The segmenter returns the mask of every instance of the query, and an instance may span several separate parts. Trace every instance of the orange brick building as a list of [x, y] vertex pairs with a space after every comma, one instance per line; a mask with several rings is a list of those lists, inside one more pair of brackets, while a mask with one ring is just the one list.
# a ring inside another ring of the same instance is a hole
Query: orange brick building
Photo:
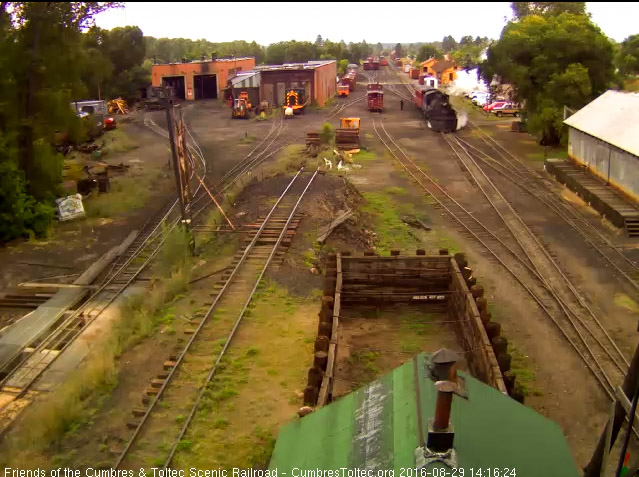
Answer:
[[226, 87], [228, 79], [238, 71], [251, 70], [255, 68], [255, 58], [247, 57], [243, 58], [202, 60], [183, 63], [159, 64], [152, 66], [152, 86], [159, 87], [164, 85], [172, 87], [177, 98], [189, 100], [206, 99], [213, 99], [221, 97], [219, 92]]

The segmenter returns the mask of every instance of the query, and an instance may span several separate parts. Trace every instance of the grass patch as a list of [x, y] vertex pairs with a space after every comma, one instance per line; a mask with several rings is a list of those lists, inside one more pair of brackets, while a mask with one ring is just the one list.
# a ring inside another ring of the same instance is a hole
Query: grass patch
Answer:
[[384, 189], [384, 192], [388, 194], [397, 195], [406, 195], [407, 193], [405, 189], [401, 187], [394, 186], [392, 187], [388, 187]]
[[379, 157], [375, 151], [362, 149], [359, 153], [353, 154], [353, 160], [355, 163], [360, 162], [372, 161], [373, 160], [379, 159]]
[[[223, 468], [262, 468], [267, 465], [275, 442], [273, 437], [282, 424], [293, 418], [302, 401], [297, 394], [306, 384], [309, 357], [312, 356], [313, 340], [307, 343], [304, 338], [314, 338], [316, 334], [317, 301], [311, 303], [308, 297], [294, 296], [273, 281], [263, 280], [253, 300], [254, 307], [252, 315], [243, 322], [243, 334], [229, 350], [218, 371], [216, 378], [205, 392], [200, 408], [189, 431], [189, 438], [198, 444], [188, 452], [177, 452], [175, 466], [213, 466]], [[258, 340], [269, 345], [257, 348], [254, 344]]]
[[275, 161], [265, 167], [264, 176], [270, 176], [282, 173], [298, 171], [302, 166], [306, 165], [308, 159], [305, 154], [305, 146], [297, 144], [293, 144], [287, 146], [280, 151]]
[[363, 211], [371, 214], [374, 218], [376, 226], [375, 229], [378, 235], [377, 250], [383, 254], [388, 254], [391, 249], [405, 249], [413, 247], [419, 243], [415, 236], [411, 233], [408, 226], [402, 221], [401, 217], [412, 213], [413, 209], [409, 204], [401, 205], [396, 203], [390, 194], [386, 193], [368, 192], [362, 193], [368, 204], [362, 208]]
[[[165, 319], [166, 314], [163, 307], [186, 289], [189, 281], [191, 264], [189, 259], [182, 259], [185, 253], [173, 251], [168, 256], [179, 259], [167, 259], [165, 264], [170, 272], [160, 279], [155, 279], [149, 292], [130, 297], [121, 308], [119, 316], [101, 343], [93, 348], [82, 366], [52, 394], [28, 407], [21, 418], [20, 426], [4, 440], [0, 454], [0, 463], [19, 468], [48, 468], [50, 462], [44, 454], [62, 440], [64, 436], [75, 431], [90, 421], [117, 383], [118, 369], [118, 357], [126, 350], [150, 334], [153, 329]], [[165, 242], [164, 247], [184, 247], [184, 242], [171, 240]]]
[[525, 396], [534, 395], [539, 397], [542, 393], [534, 385], [536, 377], [535, 373], [530, 367], [529, 358], [511, 344], [509, 349], [509, 353], [512, 357], [511, 364], [511, 372], [516, 376], [516, 380]]
[[366, 351], [354, 350], [347, 360], [351, 366], [361, 369], [366, 376], [366, 380], [370, 380], [376, 377], [381, 371], [377, 364], [377, 360], [382, 355], [378, 352], [372, 351]]
[[111, 190], [107, 193], [101, 194], [90, 197], [84, 201], [85, 212], [87, 217], [106, 218], [118, 216], [123, 214], [131, 210], [143, 207], [147, 202], [152, 188], [155, 183], [161, 180], [162, 172], [158, 170], [149, 170], [139, 175], [133, 176], [124, 176], [111, 179]]
[[639, 315], [639, 305], [631, 298], [627, 295], [622, 293], [616, 293], [614, 297], [614, 304], [617, 306]]
[[113, 155], [130, 151], [139, 147], [137, 143], [129, 137], [129, 136], [120, 126], [119, 128], [105, 132], [101, 142], [101, 156]]

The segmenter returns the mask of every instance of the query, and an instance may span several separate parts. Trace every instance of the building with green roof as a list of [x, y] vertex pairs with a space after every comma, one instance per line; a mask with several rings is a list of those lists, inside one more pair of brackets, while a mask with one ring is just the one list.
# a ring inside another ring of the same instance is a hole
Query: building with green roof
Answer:
[[279, 475], [298, 477], [344, 477], [349, 474], [317, 472], [331, 470], [340, 472], [342, 468], [364, 470], [367, 477], [377, 476], [379, 470], [394, 469], [394, 477], [436, 476], [485, 477], [573, 477], [580, 476], [561, 429], [557, 424], [495, 389], [464, 373], [458, 372], [458, 386], [452, 398], [448, 436], [453, 438], [453, 448], [447, 452], [434, 452], [425, 446], [433, 432], [432, 422], [438, 397], [430, 354], [422, 353], [392, 372], [340, 399], [282, 427], [268, 469], [277, 471]]

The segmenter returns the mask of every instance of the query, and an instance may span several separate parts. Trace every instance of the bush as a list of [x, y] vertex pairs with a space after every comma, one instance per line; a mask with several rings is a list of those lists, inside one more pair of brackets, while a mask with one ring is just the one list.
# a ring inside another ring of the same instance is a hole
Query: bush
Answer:
[[327, 144], [331, 143], [333, 139], [335, 134], [333, 126], [330, 123], [326, 122], [323, 126], [322, 131], [319, 133], [322, 144]]
[[12, 161], [0, 162], [0, 243], [19, 237], [25, 237], [32, 233], [38, 236], [45, 236], [54, 216], [55, 208], [49, 204], [42, 202], [38, 202], [26, 192], [26, 186], [23, 173]]

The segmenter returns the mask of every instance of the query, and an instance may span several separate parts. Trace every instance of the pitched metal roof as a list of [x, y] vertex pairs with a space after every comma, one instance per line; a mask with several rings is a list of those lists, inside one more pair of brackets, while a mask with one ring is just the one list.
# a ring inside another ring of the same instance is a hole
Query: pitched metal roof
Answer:
[[624, 92], [609, 90], [584, 107], [563, 122], [567, 125], [597, 138], [639, 157], [639, 93]]
[[436, 72], [441, 72], [449, 68], [454, 67], [455, 67], [455, 62], [450, 60], [441, 60], [434, 64], [434, 65], [430, 68]]
[[[292, 470], [329, 469], [395, 469], [398, 477], [402, 468], [414, 468], [416, 464], [416, 449], [421, 446], [419, 434], [426, 438], [428, 419], [433, 418], [437, 392], [427, 370], [430, 358], [428, 354], [422, 353], [392, 372], [322, 408], [281, 428], [269, 466], [271, 470], [277, 469], [284, 475], [292, 475]], [[451, 415], [454, 429], [454, 447], [457, 454], [458, 468], [515, 468], [517, 475], [553, 477], [575, 477], [580, 476], [562, 432], [557, 424], [491, 387], [459, 371], [458, 376], [463, 378], [466, 397], [454, 396]], [[425, 468], [429, 471], [442, 466], [432, 461]]]
[[264, 65], [256, 66], [255, 69], [261, 71], [269, 71], [292, 70], [302, 70], [315, 69], [332, 63], [336, 63], [336, 60], [315, 60], [304, 63], [287, 63], [280, 65]]

